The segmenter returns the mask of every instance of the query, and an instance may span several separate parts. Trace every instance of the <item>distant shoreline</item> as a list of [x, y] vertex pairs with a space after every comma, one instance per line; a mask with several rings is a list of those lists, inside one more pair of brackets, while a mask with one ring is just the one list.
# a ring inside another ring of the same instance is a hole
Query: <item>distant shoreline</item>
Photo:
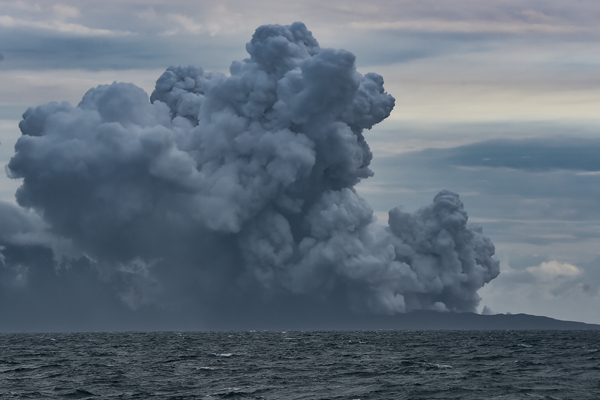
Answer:
[[600, 330], [600, 325], [580, 322], [560, 320], [548, 317], [523, 314], [504, 314], [484, 315], [472, 313], [463, 313], [428, 311], [416, 311], [408, 313], [390, 316], [372, 315], [355, 315], [353, 320], [345, 314], [334, 318], [325, 319], [321, 318], [296, 320], [291, 316], [287, 321], [270, 321], [266, 318], [259, 321], [241, 323], [218, 323], [211, 327], [152, 327], [117, 330], [105, 329], [76, 330], [53, 329], [43, 330], [35, 329], [31, 330], [3, 329], [0, 325], [0, 334], [23, 333], [55, 333], [64, 332], [83, 333], [158, 332], [186, 332], [263, 331], [361, 331], [394, 330], [427, 331], [434, 330], [457, 331], [553, 330]]

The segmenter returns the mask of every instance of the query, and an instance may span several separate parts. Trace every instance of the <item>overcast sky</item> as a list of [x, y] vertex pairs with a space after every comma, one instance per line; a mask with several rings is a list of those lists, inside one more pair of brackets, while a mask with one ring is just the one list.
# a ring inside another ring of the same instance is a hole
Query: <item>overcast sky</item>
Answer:
[[[89, 88], [114, 82], [131, 82], [152, 94], [156, 80], [171, 65], [192, 65], [227, 74], [232, 61], [247, 58], [246, 45], [259, 25], [304, 22], [323, 48], [346, 49], [354, 54], [359, 73], [375, 72], [383, 76], [385, 90], [397, 100], [389, 118], [364, 133], [373, 153], [371, 168], [375, 175], [362, 181], [355, 189], [371, 204], [380, 223], [387, 224], [387, 212], [398, 205], [411, 212], [430, 203], [438, 191], [447, 189], [459, 194], [471, 221], [480, 225], [496, 247], [496, 259], [500, 261], [500, 275], [481, 289], [479, 311], [485, 306], [497, 313], [527, 313], [600, 324], [600, 98], [600, 4], [595, 0], [529, 0], [484, 2], [476, 0], [386, 1], [210, 1], [148, 0], [58, 1], [0, 0], [0, 162], [5, 166], [14, 154], [14, 145], [21, 134], [17, 126], [25, 109], [55, 101], [77, 105]], [[16, 204], [15, 192], [22, 182], [3, 175], [0, 179], [0, 200]]]

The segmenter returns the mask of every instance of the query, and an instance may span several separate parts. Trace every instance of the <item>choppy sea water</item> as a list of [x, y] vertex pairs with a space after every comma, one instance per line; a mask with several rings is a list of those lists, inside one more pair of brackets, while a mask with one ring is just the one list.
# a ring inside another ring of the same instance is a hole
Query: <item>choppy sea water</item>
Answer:
[[291, 332], [219, 332], [8, 334], [0, 335], [0, 398], [47, 399], [324, 399], [600, 399], [600, 331], [421, 331]]

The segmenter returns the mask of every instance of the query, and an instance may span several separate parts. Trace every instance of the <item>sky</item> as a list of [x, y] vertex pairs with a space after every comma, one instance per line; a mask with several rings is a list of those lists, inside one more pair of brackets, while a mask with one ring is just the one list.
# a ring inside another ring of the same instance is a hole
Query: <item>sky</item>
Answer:
[[[115, 82], [132, 83], [151, 95], [158, 79], [168, 67], [192, 65], [229, 76], [233, 62], [249, 58], [247, 45], [260, 25], [303, 22], [322, 49], [342, 49], [355, 55], [355, 61], [342, 52], [320, 52], [323, 62], [354, 62], [363, 86], [373, 85], [370, 71], [383, 76], [383, 89], [396, 101], [372, 91], [370, 101], [382, 107], [374, 123], [345, 122], [355, 133], [360, 130], [371, 150], [370, 177], [357, 170], [343, 184], [327, 182], [319, 204], [353, 204], [354, 209], [368, 207], [348, 193], [355, 191], [373, 210], [378, 226], [388, 226], [388, 211], [400, 206], [398, 219], [418, 221], [435, 208], [432, 202], [441, 189], [457, 193], [470, 219], [494, 245], [500, 273], [496, 278], [492, 261], [486, 265], [488, 276], [467, 291], [480, 294], [475, 310], [496, 313], [525, 313], [600, 324], [600, 192], [600, 112], [600, 5], [595, 1], [370, 1], [286, 2], [264, 1], [1, 1], [0, 11], [0, 162], [6, 166], [14, 155], [24, 111], [55, 101], [77, 106], [89, 89]], [[5, 229], [1, 227], [5, 319], [16, 329], [76, 329], [97, 327], [110, 318], [114, 327], [203, 327], [180, 322], [183, 317], [209, 321], [216, 317], [208, 311], [191, 312], [199, 301], [208, 310], [212, 301], [220, 303], [218, 315], [232, 313], [237, 303], [221, 307], [223, 298], [190, 294], [219, 286], [217, 282], [243, 281], [231, 267], [220, 275], [184, 268], [191, 259], [226, 265], [236, 262], [210, 252], [226, 254], [232, 240], [199, 231], [206, 229], [236, 236], [235, 247], [246, 264], [258, 263], [256, 236], [284, 216], [298, 240], [292, 216], [244, 208], [235, 216], [190, 209], [189, 218], [203, 227], [190, 227], [183, 211], [170, 219], [151, 218], [130, 235], [158, 226], [166, 232], [144, 242], [126, 237], [107, 239], [124, 228], [105, 221], [134, 209], [137, 199], [160, 190], [139, 182], [148, 176], [112, 172], [122, 160], [103, 147], [96, 177], [107, 187], [120, 180], [140, 191], [130, 195], [118, 189], [105, 195], [113, 209], [101, 214], [65, 176], [53, 157], [71, 161], [72, 153], [96, 149], [94, 141], [82, 147], [68, 147], [68, 136], [58, 144], [23, 142], [21, 156], [0, 178], [0, 198]], [[398, 312], [410, 307], [461, 309], [454, 297], [382, 300], [382, 291], [368, 291], [391, 277], [360, 278], [335, 272], [337, 286], [368, 288], [356, 307], [373, 312]], [[143, 93], [130, 86], [113, 86], [115, 99], [134, 99], [120, 110], [134, 110], [124, 117], [141, 127], [157, 123], [174, 95], [157, 93], [153, 109], [130, 105], [145, 102]], [[260, 268], [248, 267], [262, 289], [281, 284], [293, 294], [290, 305], [305, 295], [317, 302], [328, 289], [315, 296], [305, 276], [284, 284]], [[57, 135], [82, 135], [93, 117], [59, 106], [74, 122], [57, 121]], [[173, 261], [176, 247], [198, 248], [168, 274], [162, 263]], [[295, 158], [297, 175], [309, 156], [285, 147]], [[311, 123], [302, 118], [318, 111], [292, 111], [294, 124]], [[35, 185], [46, 170], [57, 173], [47, 186]], [[485, 252], [488, 247], [477, 247], [470, 238], [463, 244], [468, 251]], [[87, 97], [89, 107], [100, 107], [100, 91]], [[42, 113], [30, 114], [32, 138], [38, 137], [36, 121]], [[199, 76], [197, 70], [180, 70], [178, 79]], [[183, 245], [189, 235], [205, 240], [199, 245]], [[319, 84], [337, 89], [335, 74]], [[168, 253], [148, 250], [173, 241]], [[23, 180], [30, 179], [31, 186], [14, 197]], [[459, 236], [480, 234], [465, 226]], [[319, 165], [320, 143], [312, 144]], [[326, 67], [314, 67], [317, 81]], [[144, 323], [162, 317], [163, 326]], [[74, 227], [89, 217], [90, 227]], [[303, 47], [303, 58], [317, 56]], [[171, 115], [184, 115], [171, 104]], [[322, 109], [334, 110], [336, 106], [325, 102]], [[168, 290], [186, 294], [183, 301]], [[146, 113], [134, 121], [132, 112]], [[186, 287], [171, 282], [185, 279]], [[376, 245], [364, 251], [377, 254]], [[311, 196], [297, 198], [310, 204]], [[193, 129], [182, 125], [172, 131]], [[216, 196], [224, 204], [232, 199]], [[299, 146], [306, 143], [294, 136]]]

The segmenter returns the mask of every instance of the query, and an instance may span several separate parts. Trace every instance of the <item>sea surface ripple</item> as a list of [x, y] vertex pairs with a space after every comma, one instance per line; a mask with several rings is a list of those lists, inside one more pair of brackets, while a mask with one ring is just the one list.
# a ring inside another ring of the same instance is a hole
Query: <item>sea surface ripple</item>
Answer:
[[196, 332], [0, 334], [0, 398], [14, 399], [370, 399], [600, 399], [600, 333], [592, 331], [370, 331], [288, 332]]

